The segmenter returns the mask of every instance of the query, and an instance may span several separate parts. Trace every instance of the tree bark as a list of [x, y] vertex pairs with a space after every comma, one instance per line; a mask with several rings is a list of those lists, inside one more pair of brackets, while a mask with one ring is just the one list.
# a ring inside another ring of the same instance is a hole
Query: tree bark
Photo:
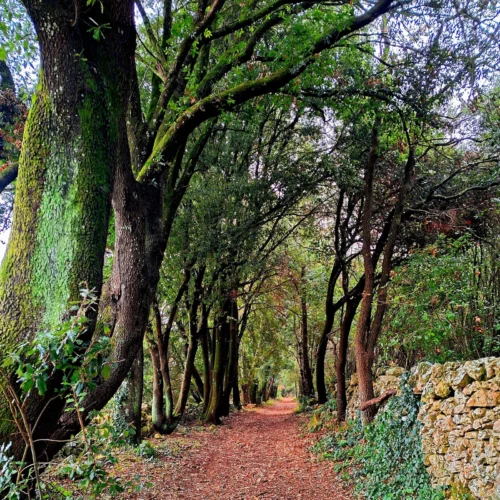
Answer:
[[142, 410], [143, 392], [144, 370], [144, 355], [143, 348], [141, 347], [132, 365], [131, 371], [124, 383], [127, 385], [128, 393], [125, 403], [126, 414], [128, 423], [132, 424], [135, 430], [133, 440], [136, 445], [140, 444], [142, 439], [141, 431], [142, 427]]
[[[128, 80], [135, 50], [135, 36], [132, 1], [111, 1], [103, 13], [98, 3], [87, 7], [76, 20], [74, 4], [55, 2], [49, 4], [26, 0], [25, 5], [36, 29], [41, 51], [42, 75], [25, 128], [16, 194], [16, 207], [10, 240], [0, 273], [0, 351], [11, 352], [18, 343], [31, 340], [38, 330], [55, 328], [68, 312], [71, 302], [79, 301], [82, 282], [99, 294], [102, 284], [102, 273], [114, 177], [118, 170], [130, 168], [125, 119], [129, 92]], [[45, 408], [34, 437], [37, 441], [37, 452], [49, 459], [58, 446], [42, 439], [52, 438], [63, 426], [65, 436], [79, 428], [74, 414], [68, 428], [58, 417], [68, 421], [70, 416], [64, 413], [64, 403], [58, 398], [53, 399], [55, 387], [50, 387], [43, 398], [31, 396], [26, 404], [28, 420], [33, 423]], [[21, 457], [24, 444], [18, 435], [12, 436], [6, 402], [0, 398], [0, 441], [13, 440], [13, 451], [17, 457]], [[96, 41], [87, 28], [92, 25], [91, 18], [110, 25], [105, 39]], [[114, 393], [128, 372], [139, 348], [139, 343], [122, 366], [120, 380], [109, 381]], [[87, 340], [92, 334], [95, 317], [89, 317]], [[98, 400], [94, 408], [102, 407], [109, 397]]]
[[230, 298], [225, 298], [223, 306], [222, 314], [219, 319], [214, 332], [214, 347], [215, 351], [211, 382], [211, 388], [208, 408], [205, 416], [205, 420], [210, 423], [216, 424], [220, 423], [222, 401], [223, 397], [226, 354], [226, 343], [229, 336], [229, 323], [228, 319], [231, 312], [231, 302]]
[[233, 390], [236, 372], [238, 354], [239, 350], [238, 346], [239, 342], [238, 337], [238, 308], [236, 299], [231, 299], [231, 312], [229, 320], [229, 335], [228, 358], [225, 371], [223, 397], [221, 409], [221, 415], [225, 416], [229, 415], [230, 407], [230, 397]]
[[314, 397], [314, 390], [312, 374], [309, 359], [308, 340], [308, 318], [307, 305], [304, 287], [305, 285], [303, 282], [305, 278], [305, 268], [303, 268], [301, 275], [300, 297], [301, 313], [301, 331], [299, 340], [298, 351], [299, 365], [301, 386], [301, 395], [305, 397]]
[[[380, 117], [376, 117], [372, 131], [371, 144], [365, 168], [364, 181], [364, 198], [362, 224], [362, 248], [365, 282], [360, 313], [358, 320], [355, 341], [355, 352], [358, 381], [359, 396], [361, 403], [374, 398], [374, 393], [371, 367], [374, 360], [366, 348], [370, 325], [374, 288], [374, 268], [371, 251], [371, 220], [373, 208], [373, 190], [375, 166], [378, 158], [379, 134]], [[372, 420], [375, 414], [372, 407], [362, 414], [364, 423]]]
[[346, 417], [347, 404], [346, 381], [345, 371], [346, 367], [348, 347], [348, 341], [351, 328], [361, 297], [361, 296], [347, 299], [345, 311], [342, 321], [335, 368], [336, 372], [336, 396], [338, 421], [341, 422], [345, 421]]
[[195, 288], [193, 298], [189, 312], [189, 340], [182, 383], [178, 401], [175, 409], [174, 414], [177, 419], [183, 415], [187, 402], [193, 373], [195, 360], [198, 346], [199, 332], [203, 325], [198, 326], [198, 309], [201, 303], [201, 290], [205, 269], [203, 266], [197, 273], [195, 284]]
[[[409, 151], [397, 200], [392, 217], [386, 224], [389, 229], [388, 237], [383, 250], [383, 258], [378, 291], [376, 311], [372, 321], [372, 311], [374, 288], [374, 268], [373, 257], [371, 253], [371, 222], [373, 198], [373, 181], [375, 165], [377, 159], [378, 131], [379, 119], [374, 124], [372, 139], [372, 144], [365, 171], [365, 204], [363, 216], [363, 252], [365, 287], [360, 315], [358, 321], [355, 344], [356, 364], [358, 376], [358, 385], [361, 404], [375, 398], [373, 386], [373, 378], [372, 369], [377, 341], [379, 336], [386, 307], [387, 288], [390, 278], [390, 272], [392, 268], [392, 259], [406, 199], [411, 183], [415, 162], [414, 150], [404, 123], [408, 143]], [[362, 418], [365, 423], [372, 421], [376, 414], [377, 408], [374, 404], [362, 411]]]
[[318, 346], [316, 361], [316, 369], [315, 373], [316, 379], [316, 386], [318, 398], [318, 403], [322, 404], [326, 402], [327, 398], [327, 395], [325, 383], [325, 360], [328, 342], [333, 326], [336, 310], [337, 310], [333, 302], [335, 286], [335, 284], [340, 274], [341, 268], [340, 261], [336, 260], [331, 270], [325, 303], [325, 321], [322, 333]]
[[166, 420], [163, 378], [161, 370], [160, 358], [157, 345], [154, 341], [149, 343], [149, 348], [152, 364], [153, 380], [152, 403], [152, 423], [155, 430], [159, 432], [163, 432]]
[[209, 334], [208, 325], [208, 312], [206, 306], [202, 304], [201, 316], [202, 318], [201, 340], [203, 363], [203, 376], [204, 380], [203, 403], [202, 415], [205, 415], [207, 411], [209, 403], [211, 387], [211, 373], [210, 356], [208, 338]]

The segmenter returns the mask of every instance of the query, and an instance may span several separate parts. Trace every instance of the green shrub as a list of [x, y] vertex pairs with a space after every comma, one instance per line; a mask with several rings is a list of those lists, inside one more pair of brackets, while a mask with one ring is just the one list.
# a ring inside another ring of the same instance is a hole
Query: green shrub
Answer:
[[404, 378], [402, 385], [402, 394], [392, 398], [373, 423], [362, 428], [360, 420], [348, 422], [346, 426], [334, 434], [319, 441], [314, 449], [325, 458], [335, 460], [337, 473], [347, 468], [350, 479], [355, 481], [355, 491], [359, 497], [371, 499], [404, 499], [435, 500], [444, 498], [442, 491], [433, 489], [431, 485], [429, 476], [424, 465], [419, 432], [422, 424], [417, 420], [419, 402]]
[[158, 457], [158, 453], [156, 449], [151, 442], [147, 441], [142, 441], [140, 445], [135, 448], [135, 452], [140, 456], [147, 459], [148, 460], [154, 460]]

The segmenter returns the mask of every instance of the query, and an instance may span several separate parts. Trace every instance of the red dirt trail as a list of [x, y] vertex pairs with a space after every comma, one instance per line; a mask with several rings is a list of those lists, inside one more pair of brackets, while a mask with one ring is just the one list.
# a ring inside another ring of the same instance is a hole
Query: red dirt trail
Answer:
[[294, 399], [283, 399], [270, 405], [240, 412], [225, 419], [225, 425], [219, 427], [213, 432], [191, 432], [189, 438], [198, 440], [199, 446], [184, 451], [179, 462], [170, 468], [164, 463], [163, 487], [158, 488], [158, 475], [154, 481], [153, 491], [144, 491], [140, 498], [156, 499], [215, 500], [252, 500], [256, 499], [305, 500], [345, 500], [353, 498], [333, 470], [332, 464], [327, 462], [316, 462], [308, 450], [312, 443], [310, 438], [301, 436], [299, 418], [293, 413], [297, 405]]

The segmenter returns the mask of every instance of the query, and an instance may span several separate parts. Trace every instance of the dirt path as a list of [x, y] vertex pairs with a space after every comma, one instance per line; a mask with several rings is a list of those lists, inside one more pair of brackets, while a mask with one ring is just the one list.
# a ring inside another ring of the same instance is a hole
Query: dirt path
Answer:
[[[148, 493], [144, 492], [139, 498], [157, 499], [216, 500], [290, 499], [317, 500], [339, 500], [352, 498], [336, 476], [330, 463], [314, 461], [308, 450], [312, 443], [310, 439], [301, 436], [298, 418], [293, 412], [297, 403], [291, 399], [285, 399], [268, 406], [240, 412], [226, 419], [225, 424], [213, 431], [192, 431], [186, 438], [198, 442], [195, 447], [183, 451], [179, 460], [169, 463], [168, 457], [163, 463], [163, 473], [160, 479], [156, 473], [153, 487]], [[156, 484], [159, 478], [164, 485]]]

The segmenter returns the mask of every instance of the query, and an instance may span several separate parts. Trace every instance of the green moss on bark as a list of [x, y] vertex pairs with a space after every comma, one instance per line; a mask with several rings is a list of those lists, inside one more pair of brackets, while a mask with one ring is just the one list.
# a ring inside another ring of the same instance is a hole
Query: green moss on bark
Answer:
[[[102, 270], [109, 216], [113, 161], [110, 144], [115, 145], [117, 139], [102, 131], [116, 131], [116, 124], [109, 126], [108, 106], [101, 93], [88, 90], [77, 110], [61, 116], [61, 109], [56, 114], [50, 96], [42, 82], [34, 98], [26, 126], [20, 163], [13, 228], [6, 255], [0, 269], [0, 352], [11, 352], [16, 345], [30, 340], [37, 331], [51, 327], [59, 322], [73, 301], [78, 301], [82, 282], [93, 288], [101, 288]], [[0, 441], [11, 429], [6, 404], [0, 398]]]

